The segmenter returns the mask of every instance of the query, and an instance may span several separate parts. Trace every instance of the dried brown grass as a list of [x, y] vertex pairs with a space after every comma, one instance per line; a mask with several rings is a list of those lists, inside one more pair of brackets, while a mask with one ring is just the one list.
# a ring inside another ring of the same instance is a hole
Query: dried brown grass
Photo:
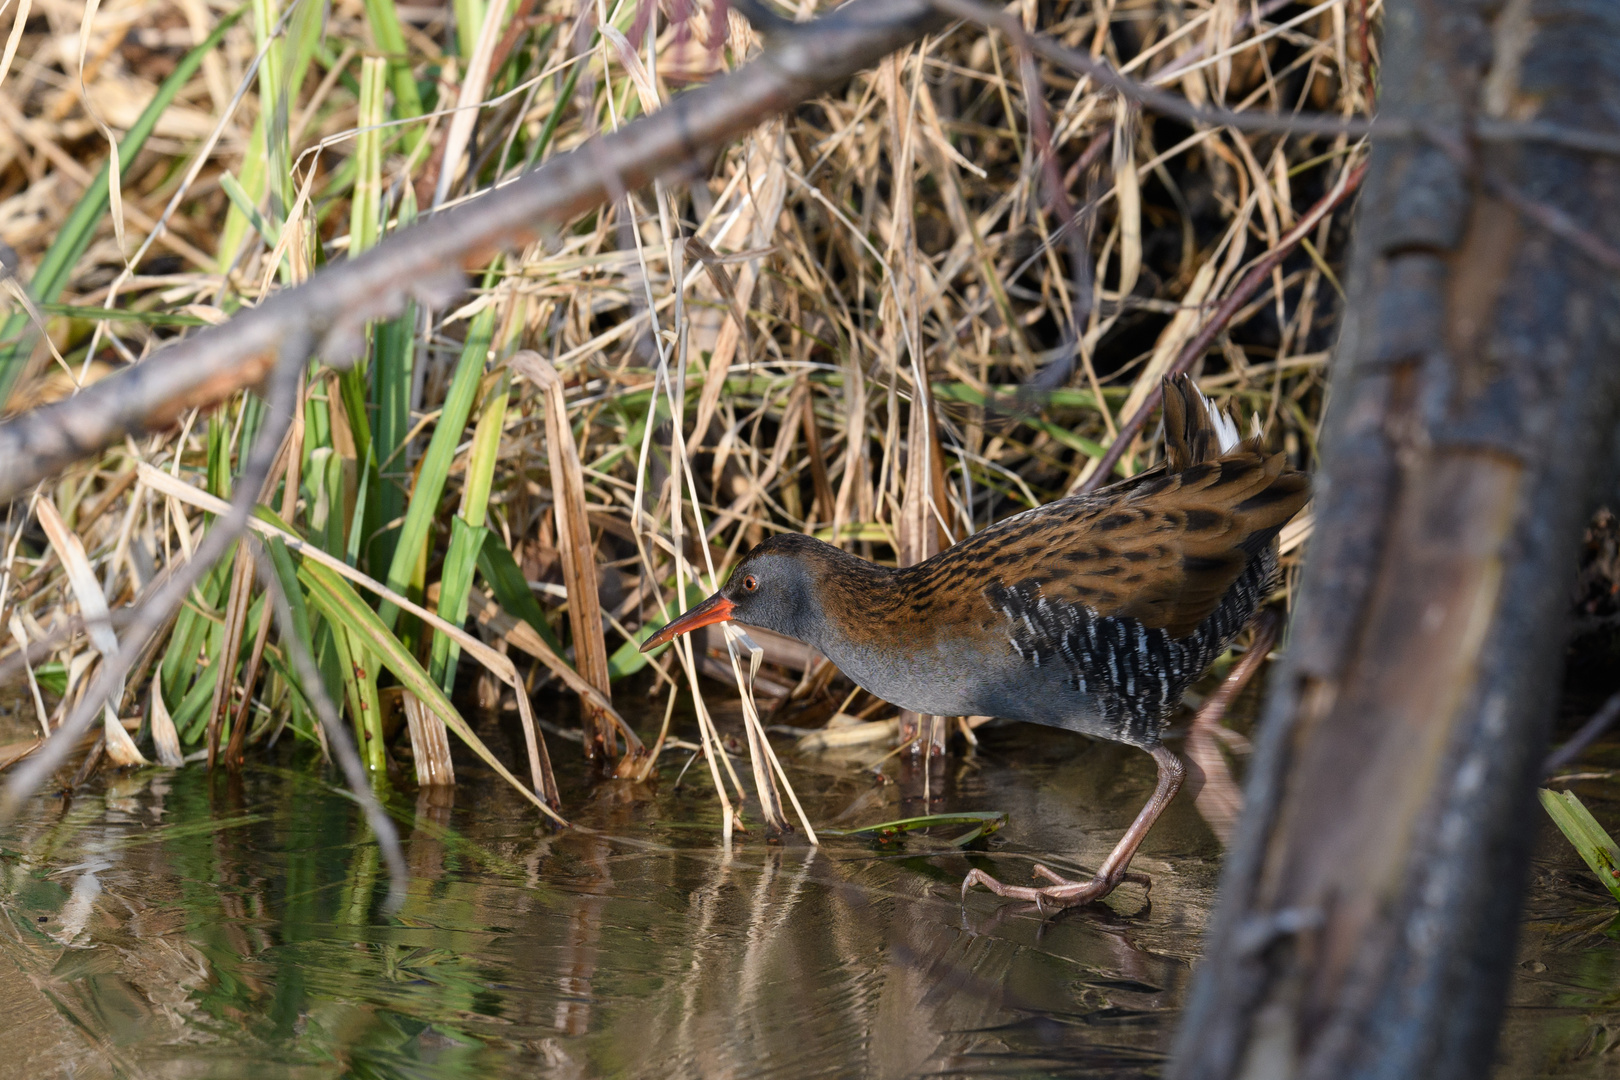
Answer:
[[[488, 527], [510, 549], [555, 629], [563, 591], [579, 670], [604, 693], [609, 655], [695, 588], [712, 588], [740, 552], [774, 530], [811, 530], [872, 558], [912, 561], [1007, 514], [1072, 490], [1230, 288], [1363, 153], [1349, 138], [1250, 136], [1158, 120], [1048, 65], [1021, 82], [1022, 58], [999, 36], [960, 25], [720, 152], [703, 177], [630, 193], [514, 259], [452, 309], [420, 316], [407, 446], [378, 473], [409, 495], [472, 320], [492, 308], [499, 326], [493, 364], [533, 347], [559, 375], [546, 393], [514, 392], [490, 489]], [[245, 19], [167, 109], [72, 278], [10, 410], [47, 400], [141, 357], [179, 332], [178, 319], [213, 321], [352, 247], [358, 75], [376, 32], [359, 0], [336, 0], [322, 44], [288, 53], [304, 74], [288, 98], [287, 175], [273, 176], [258, 204], [280, 231], [262, 237], [226, 194], [265, 149], [255, 126], [268, 111], [246, 74], [259, 48]], [[725, 45], [708, 40], [709, 10], [672, 25], [664, 12], [638, 47], [627, 34], [577, 35], [578, 9], [541, 0], [462, 47], [445, 8], [402, 9], [409, 68], [448, 105], [476, 106], [386, 130], [377, 191], [388, 224], [412, 195], [425, 207], [463, 199], [513, 173], [550, 124], [552, 154], [658, 104], [717, 65], [740, 63], [753, 35], [735, 16]], [[120, 130], [217, 14], [200, 0], [160, 7], [108, 0], [85, 30], [83, 72], [77, 58], [81, 5], [35, 0], [0, 90], [0, 234], [18, 253], [25, 282], [108, 146], [98, 121]], [[1252, 7], [1233, 0], [1014, 4], [1024, 23], [1198, 103], [1272, 110], [1370, 112], [1366, 23], [1377, 1]], [[1216, 398], [1255, 415], [1298, 466], [1312, 465], [1346, 232], [1344, 212], [1328, 216], [1217, 335], [1194, 372]], [[79, 540], [112, 608], [127, 605], [195, 547], [202, 511], [135, 478], [137, 461], [206, 487], [210, 456], [234, 463], [254, 415], [242, 400], [74, 469], [40, 489]], [[27, 680], [44, 666], [58, 692], [20, 699], [61, 717], [96, 656], [63, 560], [32, 531], [33, 506], [10, 507], [0, 580], [7, 657], [30, 645]], [[276, 644], [246, 633], [249, 575], [194, 608], [256, 658], [212, 698], [209, 751], [232, 712], [229, 756], [275, 736], [298, 703]], [[362, 460], [341, 418], [324, 433], [298, 430], [280, 514], [308, 536], [335, 519], [352, 528]], [[689, 642], [659, 658], [650, 693], [694, 692], [713, 782], [723, 801], [752, 797], [731, 768]], [[555, 655], [477, 582], [469, 625], [500, 652]], [[449, 539], [441, 521], [411, 587], [425, 596]], [[1151, 428], [1132, 442], [1121, 469], [1140, 470], [1158, 453]], [[335, 418], [336, 379], [312, 379], [306, 394]], [[470, 466], [462, 452], [441, 499], [451, 507]], [[139, 318], [105, 322], [85, 310], [105, 303]], [[1031, 87], [1051, 135], [1032, 138]], [[347, 478], [331, 489], [309, 482], [311, 467]], [[1067, 198], [1054, 197], [1043, 153], [1054, 162]], [[631, 31], [636, 9], [618, 6], [609, 20]], [[558, 498], [560, 464], [578, 487]], [[119, 711], [146, 698], [132, 683]], [[771, 786], [757, 755], [756, 792]], [[419, 651], [430, 634], [401, 631]], [[518, 693], [547, 678], [538, 665]]]

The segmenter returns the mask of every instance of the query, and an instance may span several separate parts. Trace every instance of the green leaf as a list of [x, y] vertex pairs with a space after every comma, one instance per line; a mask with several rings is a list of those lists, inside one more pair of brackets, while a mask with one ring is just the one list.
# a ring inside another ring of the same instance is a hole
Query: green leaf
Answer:
[[1541, 789], [1539, 795], [1542, 804], [1554, 822], [1575, 848], [1592, 871], [1616, 900], [1620, 902], [1620, 848], [1584, 806], [1573, 792]]
[[[367, 509], [374, 531], [366, 564], [374, 575], [384, 572], [390, 564], [397, 546], [399, 522], [406, 510], [406, 464], [401, 446], [412, 425], [409, 410], [415, 342], [416, 306], [408, 301], [400, 317], [374, 324], [372, 350], [375, 358], [369, 387], [375, 418], [373, 453], [378, 475], [373, 488], [376, 507]], [[402, 228], [415, 220], [414, 190], [407, 183], [401, 198], [397, 221]]]
[[41, 688], [59, 697], [65, 694], [67, 689], [67, 669], [64, 663], [58, 661], [43, 664], [35, 668], [35, 677]]
[[203, 735], [208, 715], [207, 708], [211, 703], [220, 668], [217, 661], [204, 668], [195, 682], [172, 713], [172, 718], [182, 743], [188, 744], [195, 743]]
[[[510, 373], [503, 367], [487, 394], [475, 431], [466, 466], [461, 510], [452, 521], [452, 539], [441, 571], [438, 615], [458, 627], [465, 623], [477, 558], [488, 531], [484, 526], [510, 390]], [[429, 672], [447, 694], [452, 693], [460, 648], [449, 636], [438, 632], [433, 639]]]
[[901, 819], [852, 830], [818, 829], [821, 835], [866, 837], [883, 843], [905, 833], [931, 827], [972, 826], [969, 832], [951, 841], [955, 846], [962, 847], [982, 837], [998, 831], [1008, 821], [1008, 813], [1001, 811], [981, 811], [938, 814]]
[[[395, 551], [384, 585], [396, 592], [409, 596], [416, 570], [423, 556], [439, 511], [439, 504], [461, 437], [476, 399], [495, 327], [495, 307], [491, 304], [474, 317], [432, 438], [422, 460]], [[398, 608], [386, 600], [379, 609], [383, 624], [391, 630], [398, 619]], [[493, 282], [494, 266], [484, 281], [487, 286]]]
[[[298, 584], [297, 573], [290, 551], [281, 537], [269, 536], [265, 540], [272, 567], [287, 598], [294, 630], [310, 655], [314, 654], [314, 645], [312, 627], [302, 588]], [[287, 527], [276, 519], [275, 523], [279, 528]]]
[[363, 641], [343, 629], [337, 629], [333, 638], [357, 746], [368, 769], [378, 774], [386, 772], [386, 753], [381, 722], [382, 716], [377, 686], [376, 667]]
[[268, 246], [273, 250], [279, 242], [280, 232], [279, 227], [266, 220], [260, 212], [254, 202], [233, 174], [225, 172], [220, 175], [220, 186], [236, 210], [243, 215]]
[[[471, 526], [459, 515], [452, 519], [452, 536], [442, 572], [437, 614], [452, 625], [461, 626], [466, 622], [469, 595], [478, 553], [490, 532], [482, 526]], [[447, 695], [453, 692], [454, 678], [460, 651], [459, 645], [443, 633], [434, 633], [429, 673]]]
[[491, 532], [485, 539], [478, 553], [478, 569], [483, 579], [491, 588], [498, 603], [509, 614], [529, 624], [560, 658], [563, 654], [563, 648], [552, 630], [513, 556], [499, 534]]
[[430, 709], [479, 757], [537, 806], [544, 807], [540, 799], [525, 785], [489, 750], [413, 656], [355, 591], [350, 583], [325, 566], [305, 559], [298, 570], [298, 577], [308, 591], [309, 600], [326, 618], [364, 643], [404, 686]]
[[384, 120], [384, 86], [388, 63], [385, 58], [367, 56], [362, 61], [357, 128], [353, 157], [356, 162], [356, 175], [350, 209], [349, 257], [354, 258], [374, 245], [379, 238], [381, 226], [381, 203], [382, 147], [384, 132], [380, 127]]
[[199, 583], [192, 596], [179, 612], [160, 669], [165, 702], [180, 702], [194, 677], [198, 674], [198, 661], [215, 621], [196, 606], [196, 595], [200, 594], [210, 613], [217, 615], [231, 565], [231, 557], [225, 556]]
[[182, 313], [141, 311], [56, 303], [43, 303], [37, 305], [43, 313], [94, 322], [129, 322], [158, 327], [191, 327], [208, 325], [207, 321], [197, 316]]
[[600, 35], [599, 30], [592, 33], [591, 43], [570, 66], [562, 86], [558, 92], [554, 105], [528, 155], [526, 169], [532, 169], [540, 162], [573, 98], [582, 69], [588, 64]]
[[[407, 119], [421, 115], [423, 110], [420, 95], [408, 61], [408, 52], [401, 24], [393, 0], [363, 0], [366, 14], [377, 49], [389, 60], [389, 82], [394, 94], [394, 112], [397, 119]], [[419, 131], [410, 137], [411, 146], [421, 137]]]

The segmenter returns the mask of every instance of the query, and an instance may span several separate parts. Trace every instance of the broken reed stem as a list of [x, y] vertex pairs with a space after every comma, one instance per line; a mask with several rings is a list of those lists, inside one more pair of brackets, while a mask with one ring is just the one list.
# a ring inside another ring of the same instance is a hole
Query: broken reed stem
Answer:
[[412, 746], [417, 781], [420, 786], [455, 785], [455, 776], [446, 727], [442, 720], [428, 709], [416, 696], [407, 690], [402, 695], [401, 700]]
[[[51, 546], [63, 567], [74, 595], [84, 615], [91, 640], [100, 655], [103, 671], [116, 668], [115, 659], [124, 651], [108, 621], [109, 612], [104, 593], [78, 536], [68, 529], [53, 501], [48, 495], [41, 494], [35, 501], [36, 514]], [[103, 699], [104, 743], [108, 755], [117, 766], [147, 764], [120, 722], [117, 713], [124, 689], [123, 672], [118, 672]], [[92, 690], [103, 680], [98, 679]], [[81, 706], [87, 698], [80, 698]]]
[[[307, 327], [280, 343], [272, 375], [266, 420], [257, 435], [232, 500], [207, 533], [193, 556], [142, 604], [126, 638], [115, 654], [105, 655], [100, 671], [67, 719], [39, 751], [13, 773], [0, 794], [0, 821], [9, 820], [62, 762], [99, 711], [105, 708], [111, 717], [112, 702], [134, 662], [203, 575], [238, 540], [250, 518], [254, 497], [268, 474], [295, 407], [302, 370], [312, 345], [312, 335]], [[355, 794], [364, 802], [369, 797], [374, 805], [375, 797], [368, 788]]]
[[[767, 826], [776, 831], [784, 831], [787, 826], [771, 765], [765, 754], [768, 739], [760, 719], [753, 687], [753, 682], [764, 652], [742, 629], [731, 623], [725, 623], [723, 633], [732, 670], [742, 691], [740, 698], [756, 791]], [[747, 649], [749, 669], [744, 675], [737, 653], [738, 648]]]
[[[244, 628], [252, 596], [254, 560], [252, 555], [243, 544], [236, 549], [230, 589], [225, 612], [223, 641], [219, 654], [210, 659], [216, 673], [206, 735], [209, 771], [214, 768], [220, 747], [219, 742], [224, 719], [231, 711], [236, 659], [240, 654]], [[233, 729], [230, 742], [240, 747], [240, 739]], [[246, 694], [251, 697], [251, 685]]]
[[[611, 701], [611, 686], [593, 546], [591, 542], [582, 469], [567, 412], [563, 380], [549, 361], [530, 349], [515, 353], [511, 365], [537, 388], [544, 399], [546, 444], [549, 460], [558, 549], [569, 605], [569, 616], [575, 651], [575, 666], [580, 675]], [[604, 757], [609, 763], [619, 756], [613, 725], [591, 701], [583, 701], [581, 718], [586, 758]]]

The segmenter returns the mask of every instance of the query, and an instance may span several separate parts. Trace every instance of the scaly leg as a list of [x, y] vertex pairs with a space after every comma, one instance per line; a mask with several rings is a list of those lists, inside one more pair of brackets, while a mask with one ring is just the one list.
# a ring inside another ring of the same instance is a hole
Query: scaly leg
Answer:
[[1046, 902], [1066, 906], [1099, 900], [1111, 893], [1120, 883], [1127, 880], [1150, 887], [1151, 881], [1146, 874], [1129, 872], [1128, 867], [1143, 839], [1179, 789], [1185, 774], [1185, 765], [1169, 750], [1161, 744], [1149, 749], [1158, 767], [1157, 785], [1154, 793], [1103, 865], [1090, 881], [1071, 881], [1038, 863], [1033, 869], [1034, 874], [1053, 883], [1043, 887], [1011, 886], [1002, 883], [981, 870], [971, 870], [963, 882], [963, 896], [974, 885], [982, 885], [999, 896], [1030, 901], [1040, 905]]

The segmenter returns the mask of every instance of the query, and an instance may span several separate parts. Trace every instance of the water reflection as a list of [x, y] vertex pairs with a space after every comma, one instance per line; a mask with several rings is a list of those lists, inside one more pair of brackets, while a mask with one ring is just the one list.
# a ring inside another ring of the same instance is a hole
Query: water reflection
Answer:
[[[1036, 860], [1072, 867], [1099, 862], [1153, 785], [1152, 762], [1139, 752], [1035, 729], [989, 730], [977, 755], [881, 785], [852, 757], [803, 759], [795, 777], [814, 821], [866, 824], [928, 809], [1009, 811], [1012, 823], [985, 851], [963, 855], [941, 838], [917, 837], [887, 850], [858, 841], [770, 844], [756, 833], [724, 852], [706, 778], [675, 788], [676, 760], [656, 786], [615, 782], [565, 793], [581, 829], [554, 833], [520, 802], [467, 769], [462, 787], [392, 797], [413, 878], [407, 903], [395, 918], [377, 914], [387, 883], [354, 803], [299, 764], [210, 780], [201, 770], [138, 772], [67, 803], [38, 800], [32, 817], [0, 836], [0, 1000], [7, 1002], [6, 1075], [205, 1077], [479, 1077], [1142, 1076], [1156, 1074], [1212, 898], [1220, 848], [1187, 800], [1178, 801], [1151, 836], [1137, 864], [1155, 878], [1151, 905], [1130, 885], [1105, 904], [1043, 918], [980, 893], [961, 903], [958, 885], [970, 862], [1015, 880]], [[1565, 887], [1524, 982], [1510, 1059], [1539, 1068], [1555, 1058], [1580, 1077], [1611, 1043], [1620, 952], [1602, 905], [1569, 906]]]

